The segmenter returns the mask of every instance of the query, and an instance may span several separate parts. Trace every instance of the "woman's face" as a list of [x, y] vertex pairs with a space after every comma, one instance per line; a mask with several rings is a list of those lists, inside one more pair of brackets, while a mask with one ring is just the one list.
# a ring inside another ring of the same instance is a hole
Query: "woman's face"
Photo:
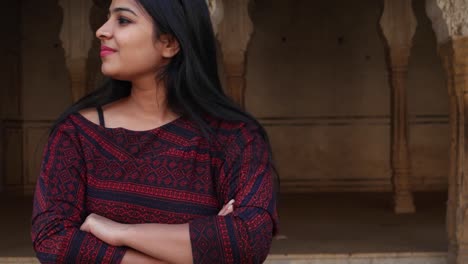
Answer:
[[96, 35], [101, 41], [101, 46], [102, 70], [103, 74], [115, 79], [130, 81], [150, 75], [155, 76], [156, 71], [165, 63], [165, 48], [163, 43], [156, 39], [153, 22], [151, 18], [141, 6], [134, 0], [112, 0], [107, 21], [102, 27], [97, 30]]

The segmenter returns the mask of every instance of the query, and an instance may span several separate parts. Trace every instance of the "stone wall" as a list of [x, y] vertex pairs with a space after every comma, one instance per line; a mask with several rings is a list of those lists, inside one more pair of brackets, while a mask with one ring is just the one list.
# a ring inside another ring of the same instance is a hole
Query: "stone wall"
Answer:
[[[358, 2], [341, 0], [317, 1], [256, 0], [252, 8], [252, 17], [255, 27], [248, 53], [246, 107], [268, 128], [285, 191], [387, 191], [391, 190], [389, 158], [390, 149], [389, 120], [390, 94], [383, 42], [378, 23], [382, 10], [381, 1], [363, 0]], [[6, 6], [12, 10], [3, 17], [6, 23], [17, 27], [4, 27], [5, 34], [12, 37], [13, 42], [5, 42], [8, 66], [3, 65], [7, 89], [2, 89], [2, 97], [3, 139], [2, 153], [8, 166], [4, 165], [2, 176], [7, 187], [31, 191], [38, 173], [40, 157], [50, 123], [73, 101], [65, 65], [64, 52], [59, 39], [62, 12], [56, 0], [33, 1], [23, 0], [21, 6], [14, 1]], [[447, 185], [449, 136], [448, 127], [448, 99], [443, 70], [437, 55], [436, 40], [424, 11], [424, 0], [415, 0], [415, 10], [419, 24], [414, 41], [408, 78], [408, 93], [410, 117], [410, 139], [413, 173], [412, 182], [416, 190], [445, 190]], [[98, 60], [89, 59], [90, 68], [98, 69]], [[95, 51], [89, 53], [97, 56]]]
[[[2, 87], [0, 90], [0, 192], [4, 189], [5, 183], [15, 182], [15, 179], [5, 173], [19, 166], [14, 160], [21, 160], [21, 149], [12, 149], [11, 147], [16, 144], [14, 136], [17, 131], [13, 128], [8, 126], [8, 120], [20, 118], [22, 112], [21, 105], [21, 91], [20, 87], [21, 77], [21, 48], [19, 44], [21, 36], [20, 33], [20, 6], [18, 1], [8, 1], [2, 5], [4, 13], [0, 18], [1, 25], [8, 25], [0, 28], [0, 33], [3, 37], [0, 43], [0, 47], [3, 63], [0, 64], [0, 78], [2, 81]], [[14, 157], [11, 163], [11, 157]]]
[[0, 71], [9, 77], [6, 88], [10, 91], [4, 98], [3, 110], [4, 116], [3, 140], [4, 144], [2, 148], [4, 167], [2, 171], [3, 182], [7, 191], [31, 193], [35, 183], [39, 170], [43, 147], [48, 135], [48, 129], [53, 121], [71, 102], [71, 92], [69, 88], [68, 74], [65, 68], [64, 53], [58, 36], [62, 21], [62, 11], [55, 0], [36, 1], [25, 0], [21, 1], [9, 1], [7, 6], [11, 6], [11, 12], [4, 12], [8, 21], [4, 21], [4, 30], [10, 30], [3, 35], [10, 36], [7, 41], [2, 41], [2, 45], [10, 45], [10, 51], [6, 53], [14, 55], [7, 57], [6, 71]]
[[[248, 56], [246, 106], [266, 125], [270, 135], [282, 180], [284, 190], [341, 191], [386, 191], [391, 190], [389, 157], [390, 151], [390, 90], [386, 66], [384, 44], [378, 25], [382, 10], [381, 1], [363, 0], [358, 4], [354, 1], [313, 1], [301, 0], [293, 2], [280, 0], [257, 0], [252, 16], [255, 27]], [[424, 9], [424, 0], [415, 0], [414, 7], [419, 25], [414, 40], [407, 84], [410, 124], [410, 142], [413, 172], [412, 183], [416, 190], [445, 190], [447, 185], [449, 137], [448, 124], [448, 99], [443, 70], [437, 54], [437, 43]]]

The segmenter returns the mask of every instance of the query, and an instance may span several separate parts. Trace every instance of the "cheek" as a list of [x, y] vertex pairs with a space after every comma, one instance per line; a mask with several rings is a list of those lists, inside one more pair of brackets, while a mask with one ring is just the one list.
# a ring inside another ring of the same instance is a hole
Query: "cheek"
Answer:
[[121, 31], [114, 34], [114, 38], [119, 52], [103, 61], [102, 70], [103, 74], [117, 79], [128, 80], [142, 75], [153, 74], [161, 67], [163, 59], [157, 45], [154, 44], [153, 35], [151, 31], [143, 30], [136, 30], [135, 28], [131, 28], [132, 30]]
[[153, 68], [157, 66], [161, 60], [161, 55], [150, 45], [142, 45], [132, 50], [127, 53], [126, 53], [124, 58], [121, 58], [124, 60], [132, 63], [132, 67], [133, 66], [138, 68], [143, 67], [149, 68], [147, 67]]
[[122, 69], [131, 72], [136, 72], [141, 73], [149, 71], [153, 72], [160, 67], [162, 61], [162, 57], [160, 52], [155, 48], [151, 39], [141, 39], [139, 40], [134, 40], [126, 45], [122, 44], [119, 59]]

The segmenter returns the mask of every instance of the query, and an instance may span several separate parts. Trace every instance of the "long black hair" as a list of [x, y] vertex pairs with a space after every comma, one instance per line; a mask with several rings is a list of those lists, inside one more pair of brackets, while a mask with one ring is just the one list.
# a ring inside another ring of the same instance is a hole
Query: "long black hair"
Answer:
[[[223, 92], [217, 68], [216, 41], [206, 0], [136, 0], [153, 19], [156, 37], [167, 34], [172, 36], [179, 42], [180, 50], [156, 77], [165, 82], [167, 91], [167, 102], [170, 109], [179, 114], [187, 116], [197, 124], [208, 141], [210, 141], [211, 128], [203, 118], [205, 114], [225, 120], [255, 123], [260, 129], [262, 136], [267, 143], [269, 148], [271, 165], [273, 163], [271, 146], [266, 131], [254, 117], [245, 111]], [[108, 79], [101, 87], [82, 98], [75, 103], [62, 114], [55, 123], [52, 130], [70, 114], [86, 108], [107, 104], [130, 95], [131, 83], [127, 81]], [[275, 177], [278, 182], [277, 171], [273, 165]]]

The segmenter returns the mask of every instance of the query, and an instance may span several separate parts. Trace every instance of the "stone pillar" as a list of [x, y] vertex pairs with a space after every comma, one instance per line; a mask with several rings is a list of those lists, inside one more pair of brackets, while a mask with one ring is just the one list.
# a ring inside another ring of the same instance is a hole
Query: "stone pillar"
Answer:
[[[224, 67], [226, 78], [227, 90], [227, 94], [242, 107], [244, 107], [245, 88], [246, 82], [245, 76], [246, 72], [246, 54], [248, 46], [253, 30], [253, 24], [249, 16], [248, 8], [249, 0], [216, 0], [210, 2], [218, 4], [218, 6], [223, 5], [224, 14], [213, 18], [220, 20], [219, 25], [215, 25], [217, 32], [217, 37], [220, 42]], [[222, 16], [222, 20], [218, 17]]]
[[218, 32], [218, 27], [219, 25], [222, 21], [224, 17], [224, 9], [223, 0], [206, 0], [208, 6], [210, 11], [211, 19], [213, 26], [213, 28], [216, 35]]
[[442, 59], [447, 76], [447, 83], [450, 101], [450, 155], [449, 188], [447, 215], [447, 228], [449, 240], [449, 256], [452, 260], [448, 263], [468, 263], [468, 184], [466, 183], [465, 174], [468, 170], [468, 161], [465, 156], [466, 140], [468, 133], [465, 127], [468, 123], [466, 117], [468, 117], [468, 85], [468, 37], [460, 39], [450, 40], [439, 47], [439, 53]]
[[90, 15], [90, 11], [93, 4], [92, 0], [60, 0], [59, 3], [63, 10], [64, 16], [62, 30], [60, 36], [65, 53], [66, 63], [69, 71], [73, 100], [76, 101], [88, 92], [87, 85], [87, 73], [86, 75], [88, 52], [91, 46], [94, 35], [90, 27], [89, 19]]
[[388, 61], [389, 67], [390, 83], [392, 91], [391, 96], [391, 158], [392, 180], [394, 191], [395, 213], [413, 213], [415, 210], [410, 184], [411, 170], [410, 166], [411, 162], [409, 150], [407, 107], [406, 83], [408, 68], [408, 63], [413, 39], [417, 24], [412, 8], [412, 1], [408, 0], [385, 0], [384, 12], [380, 21], [380, 25], [387, 44]]
[[426, 0], [426, 10], [431, 21], [438, 41], [438, 50], [446, 72], [447, 85], [450, 103], [450, 162], [448, 180], [449, 186], [447, 208], [447, 229], [449, 244], [448, 263], [453, 264], [468, 263], [468, 179], [464, 179], [468, 172], [467, 143], [468, 130], [464, 128], [468, 123], [468, 39], [468, 0]]

